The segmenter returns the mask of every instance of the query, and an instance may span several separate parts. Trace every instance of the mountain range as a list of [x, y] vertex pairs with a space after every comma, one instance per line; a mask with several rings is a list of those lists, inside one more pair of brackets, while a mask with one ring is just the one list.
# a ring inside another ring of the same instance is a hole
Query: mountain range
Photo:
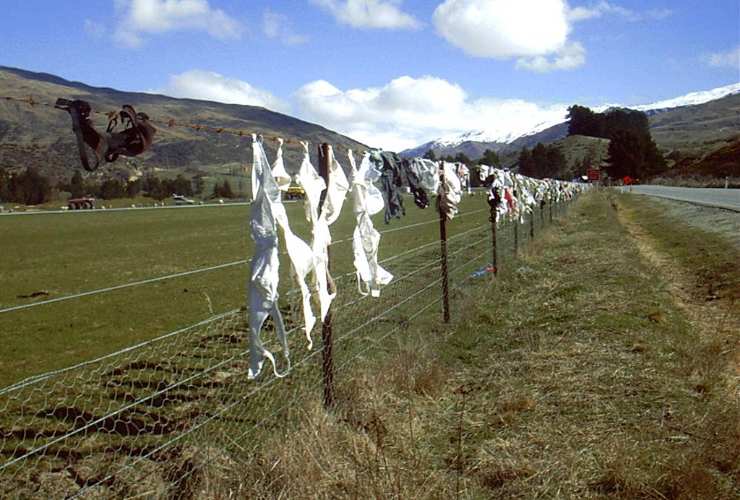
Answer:
[[[694, 92], [683, 96], [646, 105], [633, 106], [629, 108], [646, 112], [649, 117], [652, 134], [660, 147], [665, 150], [679, 149], [698, 154], [708, 151], [706, 141], [724, 141], [740, 133], [740, 82], [708, 91]], [[480, 158], [488, 148], [504, 156], [511, 155], [526, 147], [532, 147], [538, 143], [550, 144], [566, 137], [568, 132], [567, 116], [562, 116], [560, 120], [538, 124], [529, 131], [523, 134], [477, 130], [450, 137], [438, 139], [404, 151], [400, 154], [405, 157], [421, 156], [431, 150], [438, 156], [454, 156], [461, 152], [471, 158]], [[604, 105], [593, 109], [599, 111], [622, 106], [615, 105]]]
[[[217, 135], [184, 127], [157, 126], [154, 148], [131, 161], [118, 161], [100, 171], [107, 174], [118, 168], [125, 177], [127, 171], [153, 169], [186, 171], [192, 174], [231, 164], [235, 170], [252, 159], [249, 133], [305, 140], [313, 146], [310, 150], [315, 162], [316, 145], [325, 142], [344, 149], [366, 150], [367, 146], [323, 127], [260, 107], [229, 104], [189, 99], [180, 99], [148, 93], [124, 92], [108, 88], [97, 88], [82, 83], [69, 81], [53, 75], [0, 66], [0, 168], [18, 169], [33, 166], [46, 175], [58, 179], [69, 177], [80, 163], [70, 118], [66, 112], [43, 106], [32, 106], [7, 100], [1, 97], [25, 98], [32, 96], [35, 101], [53, 104], [59, 98], [87, 100], [95, 110], [116, 111], [124, 104], [131, 104], [138, 112], [144, 112], [161, 123], [173, 119], [178, 123], [191, 123], [246, 131], [245, 137], [223, 134]], [[285, 143], [286, 168], [298, 168], [303, 153], [300, 144]], [[265, 139], [265, 145], [271, 157], [277, 142]], [[103, 116], [96, 119], [95, 124], [104, 130], [108, 120]]]
[[[190, 174], [232, 175], [252, 159], [249, 133], [305, 140], [311, 144], [312, 161], [316, 162], [315, 145], [326, 141], [341, 149], [365, 150], [368, 146], [326, 128], [260, 107], [229, 104], [190, 99], [180, 99], [149, 93], [124, 92], [108, 88], [99, 88], [47, 74], [0, 66], [0, 168], [21, 169], [30, 166], [55, 179], [66, 179], [79, 167], [79, 158], [69, 116], [65, 112], [42, 106], [33, 106], [2, 99], [6, 96], [20, 98], [31, 96], [38, 102], [54, 103], [58, 97], [87, 100], [96, 110], [115, 111], [123, 104], [129, 104], [155, 118], [162, 124], [173, 118], [178, 124], [186, 122], [245, 131], [245, 137], [222, 134], [218, 135], [185, 127], [158, 126], [154, 147], [144, 155], [128, 161], [119, 161], [101, 170], [101, 175], [119, 174], [123, 177], [151, 170], [182, 172]], [[653, 137], [672, 162], [686, 168], [719, 151], [724, 164], [734, 165], [733, 156], [740, 138], [740, 83], [633, 108], [648, 113]], [[441, 156], [463, 153], [473, 159], [481, 157], [487, 148], [498, 152], [507, 166], [515, 162], [521, 147], [532, 148], [538, 143], [559, 145], [571, 163], [588, 158], [603, 158], [609, 142], [583, 138], [567, 140], [568, 124], [564, 115], [561, 120], [540, 123], [524, 134], [506, 132], [494, 134], [484, 130], [472, 131], [453, 137], [432, 141], [400, 153], [405, 157], [421, 156], [430, 150]], [[287, 169], [296, 169], [303, 152], [298, 144], [289, 142], [284, 147]], [[265, 140], [269, 155], [274, 153], [276, 142]], [[105, 128], [106, 121], [103, 117], [96, 120], [96, 127]], [[615, 106], [607, 105], [594, 109], [600, 112]]]

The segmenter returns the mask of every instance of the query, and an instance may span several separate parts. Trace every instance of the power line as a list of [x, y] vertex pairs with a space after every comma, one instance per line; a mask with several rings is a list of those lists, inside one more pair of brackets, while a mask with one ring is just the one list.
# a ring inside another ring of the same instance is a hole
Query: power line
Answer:
[[[192, 130], [198, 132], [203, 132], [218, 135], [229, 135], [242, 138], [251, 138], [252, 134], [255, 133], [266, 139], [271, 140], [276, 142], [281, 140], [286, 144], [296, 145], [300, 146], [303, 140], [299, 138], [295, 138], [261, 134], [246, 130], [217, 125], [209, 125], [184, 121], [180, 121], [174, 118], [159, 119], [150, 117], [148, 121], [161, 127], [170, 129], [173, 128], [183, 128]], [[11, 96], [0, 96], [0, 100], [20, 103], [25, 104], [31, 107], [40, 106], [56, 110], [56, 107], [50, 103], [34, 99], [33, 96], [22, 97], [22, 98]], [[118, 115], [118, 111], [101, 111], [92, 109], [91, 113], [99, 116], [103, 116], [109, 119]], [[351, 149], [337, 144], [333, 149], [338, 149], [347, 150]], [[364, 154], [364, 150], [357, 150], [358, 154]]]

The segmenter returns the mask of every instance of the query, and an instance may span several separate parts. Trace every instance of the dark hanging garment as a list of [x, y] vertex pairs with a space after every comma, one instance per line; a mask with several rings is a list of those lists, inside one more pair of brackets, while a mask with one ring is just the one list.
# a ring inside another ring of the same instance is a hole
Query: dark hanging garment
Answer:
[[375, 164], [376, 168], [382, 172], [381, 179], [381, 190], [384, 196], [386, 209], [384, 219], [387, 225], [393, 217], [399, 219], [405, 215], [405, 209], [403, 205], [402, 193], [404, 181], [403, 171], [400, 158], [395, 153], [389, 152], [376, 152], [371, 153], [371, 161]]
[[424, 209], [429, 206], [429, 197], [422, 185], [422, 181], [420, 173], [416, 167], [416, 162], [412, 160], [405, 160], [402, 161], [402, 166], [405, 173], [408, 184], [412, 194], [413, 194], [415, 203], [419, 208]]
[[[83, 168], [88, 171], [95, 171], [103, 160], [107, 162], [114, 162], [120, 156], [134, 157], [143, 153], [151, 147], [156, 130], [149, 122], [149, 117], [144, 113], [137, 113], [131, 105], [124, 105], [118, 113], [109, 113], [109, 123], [105, 132], [100, 132], [95, 129], [90, 118], [92, 111], [91, 106], [86, 101], [78, 100], [71, 101], [59, 98], [55, 104], [55, 108], [67, 111], [72, 119], [72, 127], [76, 136], [80, 158]], [[91, 163], [88, 153], [89, 148], [94, 155], [94, 163]]]

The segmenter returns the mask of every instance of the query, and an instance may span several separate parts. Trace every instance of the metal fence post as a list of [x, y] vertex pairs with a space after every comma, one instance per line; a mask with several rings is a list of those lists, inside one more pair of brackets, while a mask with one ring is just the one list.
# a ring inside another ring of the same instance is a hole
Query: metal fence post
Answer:
[[442, 275], [443, 313], [444, 323], [450, 323], [449, 297], [448, 266], [447, 241], [447, 217], [443, 209], [443, 205], [442, 201], [439, 197], [443, 196], [446, 191], [444, 167], [444, 162], [440, 162], [440, 175], [441, 187], [438, 199], [438, 208], [440, 219], [441, 268]]
[[517, 215], [516, 217], [513, 222], [514, 222], [513, 226], [514, 234], [514, 258], [518, 257], [519, 245], [519, 231], [520, 219]]
[[548, 199], [549, 211], [549, 221], [551, 225], [553, 221], [553, 202], [551, 198], [549, 201]]
[[[324, 393], [323, 398], [324, 405], [327, 410], [335, 405], [334, 388], [333, 345], [332, 319], [333, 313], [333, 306], [330, 306], [322, 325], [322, 366]], [[319, 214], [321, 213], [328, 189], [329, 183], [331, 159], [331, 149], [328, 144], [324, 143], [319, 146], [319, 173], [325, 182], [327, 189], [322, 192], [319, 205]], [[328, 286], [333, 287], [334, 285], [330, 275], [331, 264], [331, 260], [328, 247], [327, 250], [327, 278]]]

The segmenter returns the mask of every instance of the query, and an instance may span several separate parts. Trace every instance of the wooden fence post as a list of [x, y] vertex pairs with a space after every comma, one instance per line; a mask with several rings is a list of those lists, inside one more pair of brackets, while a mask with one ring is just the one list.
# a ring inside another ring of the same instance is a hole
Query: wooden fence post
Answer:
[[[330, 306], [322, 325], [322, 366], [324, 391], [323, 398], [324, 405], [327, 410], [331, 408], [335, 405], [334, 386], [333, 345], [332, 319], [333, 313], [333, 306]], [[322, 192], [319, 204], [319, 213], [320, 215], [326, 198], [330, 179], [331, 153], [331, 148], [328, 144], [324, 143], [319, 146], [319, 173], [325, 182], [327, 189]], [[327, 247], [327, 282], [329, 287], [333, 287], [334, 285], [330, 275], [331, 264], [330, 251]]]
[[491, 224], [492, 244], [492, 259], [493, 273], [494, 277], [497, 275], [498, 269], [497, 235], [497, 226], [496, 222], [497, 216], [497, 209], [496, 204], [498, 199], [494, 188], [491, 188], [495, 191], [492, 192], [493, 199], [489, 199], [490, 213], [489, 219]]
[[534, 240], [535, 234], [534, 211], [533, 209], [530, 215], [530, 243]]
[[[443, 301], [443, 316], [445, 324], [450, 322], [449, 295], [448, 268], [447, 239], [447, 215], [444, 213], [442, 200], [438, 198], [438, 208], [440, 219], [440, 232], [441, 254], [442, 287]], [[446, 192], [444, 166], [443, 160], [440, 164], [440, 179], [441, 183], [440, 196], [444, 196], [444, 192]]]

